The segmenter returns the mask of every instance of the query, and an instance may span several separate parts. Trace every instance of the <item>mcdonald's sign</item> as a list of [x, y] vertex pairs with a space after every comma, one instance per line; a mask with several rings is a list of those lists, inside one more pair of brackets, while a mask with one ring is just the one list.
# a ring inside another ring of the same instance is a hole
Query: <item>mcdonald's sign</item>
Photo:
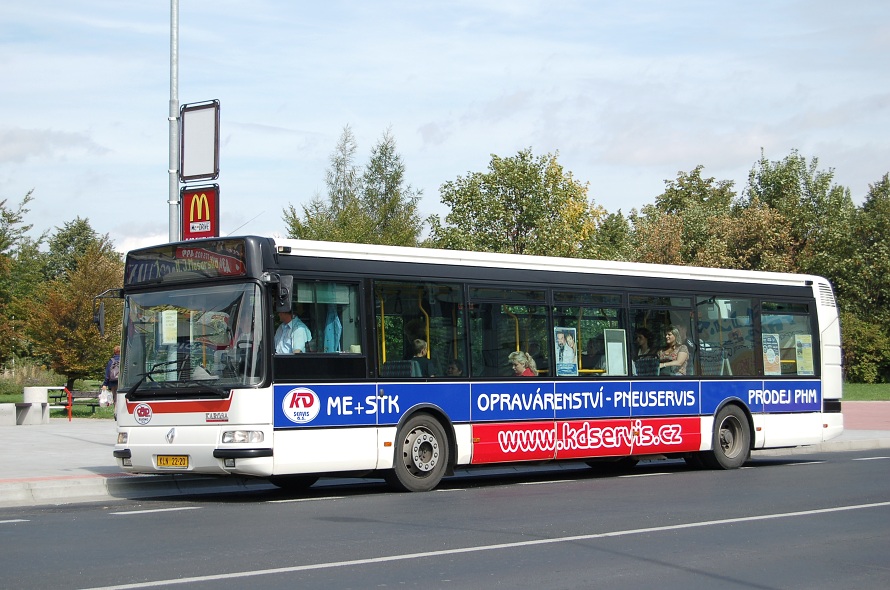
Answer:
[[212, 185], [203, 187], [185, 188], [181, 189], [181, 234], [182, 240], [186, 240], [219, 236], [219, 185]]

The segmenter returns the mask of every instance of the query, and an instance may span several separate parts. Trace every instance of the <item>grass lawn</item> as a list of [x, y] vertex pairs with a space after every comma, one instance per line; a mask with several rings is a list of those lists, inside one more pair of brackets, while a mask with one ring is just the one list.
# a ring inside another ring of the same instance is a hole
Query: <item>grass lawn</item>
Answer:
[[890, 401], [890, 384], [885, 383], [881, 384], [855, 384], [845, 383], [843, 387], [843, 394], [844, 400], [851, 401]]

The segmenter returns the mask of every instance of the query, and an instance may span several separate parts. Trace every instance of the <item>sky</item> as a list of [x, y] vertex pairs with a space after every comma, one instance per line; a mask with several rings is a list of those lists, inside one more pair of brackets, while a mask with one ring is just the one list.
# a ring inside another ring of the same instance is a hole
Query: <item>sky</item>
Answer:
[[[780, 162], [795, 150], [848, 189], [857, 205], [890, 168], [890, 3], [867, 0], [630, 1], [488, 0], [401, 2], [179, 0], [178, 103], [220, 100], [220, 234], [287, 235], [282, 211], [325, 194], [325, 173], [342, 130], [349, 125], [358, 143], [357, 163], [364, 166], [374, 145], [390, 130], [405, 166], [405, 181], [422, 192], [420, 215], [447, 215], [438, 190], [443, 183], [487, 168], [493, 154], [508, 158], [529, 147], [536, 156], [552, 153], [575, 180], [588, 185], [589, 197], [608, 211], [628, 213], [654, 201], [669, 181], [701, 164], [703, 176], [732, 181], [739, 192], [760, 156]], [[32, 234], [51, 233], [80, 216], [122, 250], [169, 241], [170, 0], [0, 1], [0, 200], [12, 209], [33, 189], [25, 222], [34, 226]]]

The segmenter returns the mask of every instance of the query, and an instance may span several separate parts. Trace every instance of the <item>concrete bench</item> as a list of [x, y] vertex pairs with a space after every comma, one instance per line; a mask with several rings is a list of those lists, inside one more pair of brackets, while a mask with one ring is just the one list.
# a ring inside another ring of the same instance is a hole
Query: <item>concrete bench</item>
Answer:
[[49, 424], [49, 408], [47, 388], [43, 387], [24, 387], [23, 402], [0, 404], [0, 426]]

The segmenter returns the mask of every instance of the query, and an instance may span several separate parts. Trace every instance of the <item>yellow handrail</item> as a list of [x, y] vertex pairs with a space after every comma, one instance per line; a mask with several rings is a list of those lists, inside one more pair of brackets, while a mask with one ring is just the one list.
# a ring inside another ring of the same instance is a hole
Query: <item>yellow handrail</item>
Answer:
[[422, 304], [422, 299], [424, 291], [422, 288], [418, 292], [418, 308], [425, 317], [425, 339], [427, 343], [427, 352], [426, 356], [429, 360], [430, 356], [430, 317], [428, 313], [423, 309]]
[[516, 351], [520, 351], [520, 333], [518, 317], [507, 309], [505, 305], [502, 305], [502, 313], [509, 316], [509, 317], [513, 318], [515, 326], [515, 331]]

